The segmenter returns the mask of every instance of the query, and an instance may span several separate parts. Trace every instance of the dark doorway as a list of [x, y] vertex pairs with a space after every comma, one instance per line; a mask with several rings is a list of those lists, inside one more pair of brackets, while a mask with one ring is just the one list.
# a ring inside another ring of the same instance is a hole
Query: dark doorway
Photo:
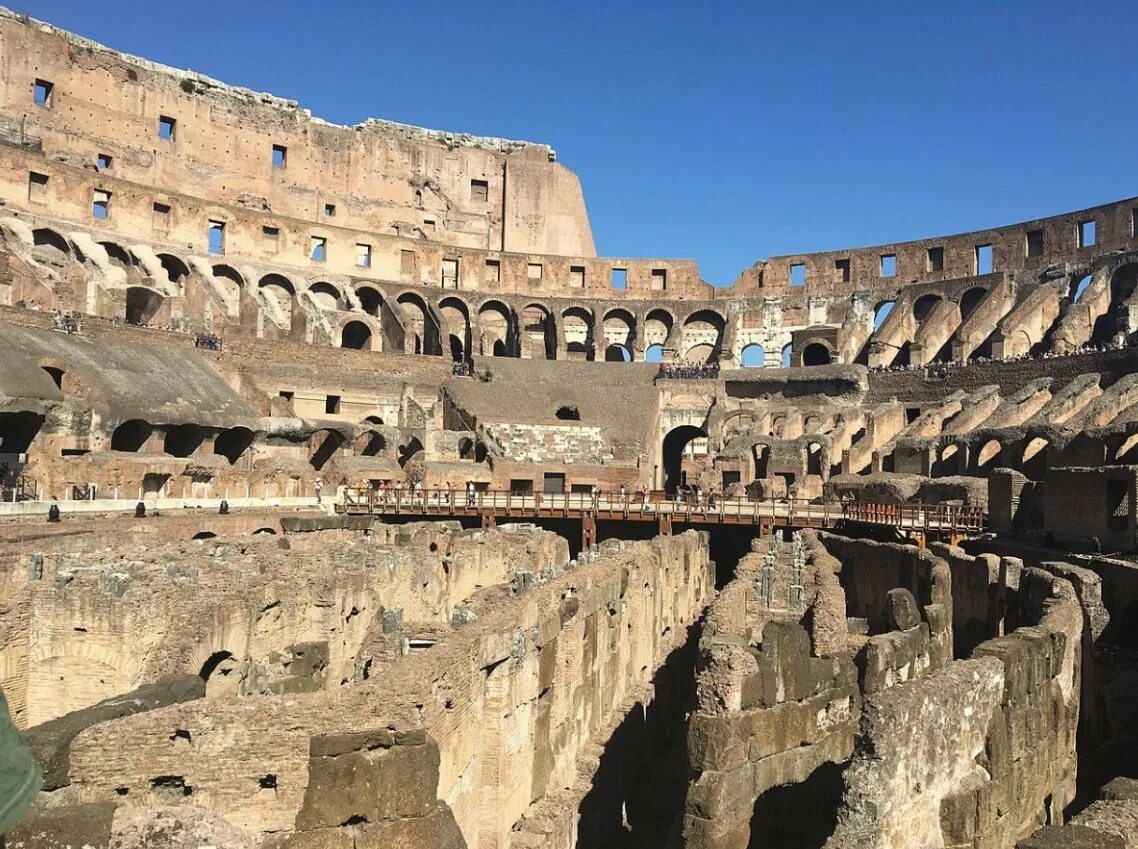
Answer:
[[689, 425], [683, 425], [672, 430], [665, 437], [663, 443], [663, 465], [665, 476], [664, 487], [666, 492], [670, 494], [675, 493], [678, 487], [683, 483], [683, 475], [682, 466], [684, 450], [693, 439], [709, 435], [701, 428]]
[[842, 766], [832, 763], [825, 763], [819, 767], [802, 783], [776, 786], [760, 795], [755, 804], [751, 825], [751, 837], [747, 849], [821, 849], [835, 829], [843, 789]]

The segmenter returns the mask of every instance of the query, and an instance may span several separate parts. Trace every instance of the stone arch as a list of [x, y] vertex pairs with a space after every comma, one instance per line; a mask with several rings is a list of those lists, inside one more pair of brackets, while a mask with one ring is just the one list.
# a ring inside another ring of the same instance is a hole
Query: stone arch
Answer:
[[51, 247], [64, 254], [70, 256], [74, 253], [70, 242], [59, 232], [50, 228], [43, 227], [32, 230], [33, 244], [34, 247]]
[[621, 348], [628, 355], [625, 359], [622, 355], [622, 360], [627, 361], [632, 359], [632, 352], [635, 339], [636, 320], [630, 312], [621, 308], [615, 308], [608, 311], [604, 316], [602, 322], [602, 329], [606, 351], [605, 360], [610, 362], [609, 349], [615, 347]]
[[216, 538], [218, 535], [214, 532], [206, 530], [194, 534], [191, 538], [192, 541], [202, 541]]
[[320, 309], [324, 311], [335, 311], [341, 309], [344, 303], [344, 298], [340, 289], [333, 284], [326, 281], [318, 281], [311, 284], [307, 290], [310, 300]]
[[179, 291], [184, 287], [185, 281], [190, 275], [190, 270], [185, 261], [174, 255], [167, 253], [159, 253], [157, 257], [166, 273], [170, 283], [174, 284]]
[[471, 330], [468, 304], [456, 297], [445, 297], [439, 303], [439, 313], [444, 339], [444, 350], [456, 362], [465, 362], [471, 355]]
[[279, 274], [271, 273], [263, 276], [258, 283], [258, 290], [267, 303], [276, 310], [281, 321], [286, 326], [291, 324], [292, 317], [293, 303], [296, 293], [295, 287], [289, 279]]
[[150, 288], [139, 286], [131, 286], [127, 288], [125, 304], [125, 319], [128, 324], [143, 326], [149, 325], [163, 305], [163, 298], [161, 294]]
[[218, 434], [214, 443], [214, 453], [226, 458], [230, 465], [234, 465], [252, 445], [254, 437], [253, 431], [248, 428], [238, 426], [227, 429]]
[[754, 479], [759, 480], [765, 479], [768, 474], [768, 468], [770, 453], [770, 445], [766, 443], [755, 443], [752, 447], [752, 457], [754, 465]]
[[698, 438], [705, 438], [709, 435], [704, 428], [691, 425], [681, 425], [669, 431], [665, 436], [662, 442], [662, 467], [664, 471], [664, 490], [669, 493], [675, 493], [680, 485], [686, 482], [683, 467], [683, 455], [686, 448], [691, 441]]
[[928, 293], [918, 298], [917, 298], [913, 305], [913, 315], [918, 324], [923, 323], [943, 299], [942, 296], [936, 293]]
[[397, 300], [405, 331], [409, 340], [407, 353], [435, 355], [440, 351], [436, 332], [432, 325], [430, 311], [425, 301], [415, 292], [404, 292], [398, 296]]
[[477, 322], [480, 350], [483, 355], [502, 356], [514, 356], [514, 324], [511, 309], [500, 301], [490, 300], [480, 305], [477, 315]]
[[716, 311], [707, 309], [693, 311], [684, 321], [681, 336], [682, 359], [694, 363], [710, 363], [717, 359], [721, 347], [726, 326], [726, 318]]
[[938, 460], [938, 476], [950, 476], [963, 474], [965, 470], [960, 463], [967, 456], [961, 446], [955, 443], [951, 443], [942, 447]]
[[1002, 453], [1002, 445], [997, 439], [989, 439], [981, 448], [977, 456], [976, 466], [978, 471], [989, 471], [997, 466], [1000, 461]]
[[341, 329], [340, 348], [363, 350], [374, 350], [374, 337], [370, 326], [365, 322], [358, 320], [351, 320], [344, 323]]
[[109, 260], [112, 264], [125, 270], [138, 264], [136, 259], [130, 254], [128, 250], [118, 243], [109, 240], [99, 242], [106, 252]]
[[210, 655], [202, 665], [198, 674], [206, 684], [205, 698], [211, 698], [230, 697], [238, 694], [239, 686], [238, 661], [229, 650], [219, 650]]
[[743, 368], [760, 368], [765, 366], [765, 349], [761, 344], [755, 343], [745, 345], [740, 354], [740, 363]]
[[360, 304], [362, 311], [373, 316], [379, 317], [383, 299], [378, 290], [371, 286], [361, 285], [356, 287], [355, 292]]
[[552, 360], [556, 360], [557, 344], [556, 329], [552, 313], [545, 306], [535, 303], [531, 303], [524, 308], [521, 315], [522, 330], [529, 343], [529, 353], [532, 358]]
[[960, 298], [959, 303], [962, 321], [967, 320], [988, 294], [987, 288], [983, 287], [974, 287], [964, 292]]
[[562, 311], [562, 332], [567, 353], [579, 359], [593, 360], [595, 355], [595, 341], [593, 337], [593, 314], [589, 309], [579, 306], [572, 306]]
[[811, 442], [807, 444], [806, 470], [806, 474], [817, 475], [822, 475], [822, 445], [817, 442]]
[[813, 342], [805, 346], [802, 353], [802, 366], [812, 366], [827, 365], [832, 362], [832, 352], [827, 344], [820, 342]]
[[367, 430], [358, 435], [353, 443], [353, 453], [358, 456], [381, 456], [386, 449], [386, 438], [379, 432], [372, 430]]
[[141, 451], [153, 433], [153, 426], [144, 420], [132, 419], [121, 424], [112, 432], [111, 441], [111, 451], [136, 452]]
[[874, 309], [873, 328], [875, 332], [881, 328], [891, 313], [895, 306], [895, 300], [886, 300], [878, 302]]
[[1048, 466], [1048, 450], [1050, 443], [1048, 439], [1041, 437], [1035, 437], [1026, 442], [1021, 461], [1021, 470], [1025, 476], [1033, 480], [1041, 480], [1045, 477]]
[[330, 429], [322, 429], [314, 432], [311, 436], [308, 443], [310, 465], [317, 471], [322, 469], [341, 447], [344, 441], [344, 436], [338, 431]]
[[412, 436], [406, 444], [399, 446], [398, 455], [398, 463], [401, 467], [405, 467], [410, 461], [423, 452], [423, 446], [417, 437]]
[[644, 320], [644, 339], [647, 346], [658, 345], [662, 348], [665, 346], [675, 324], [674, 316], [668, 310], [657, 308], [648, 312]]
[[204, 427], [191, 423], [167, 426], [163, 442], [163, 452], [182, 459], [193, 455], [200, 447], [205, 439], [207, 431]]

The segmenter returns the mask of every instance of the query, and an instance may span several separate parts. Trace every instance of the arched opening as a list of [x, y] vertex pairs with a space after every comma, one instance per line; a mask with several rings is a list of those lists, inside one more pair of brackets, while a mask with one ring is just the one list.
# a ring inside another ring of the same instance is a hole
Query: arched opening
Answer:
[[1002, 447], [999, 441], [992, 439], [987, 442], [981, 449], [977, 457], [977, 470], [985, 472], [995, 468], [1001, 459]]
[[319, 281], [312, 284], [307, 290], [310, 300], [320, 309], [326, 311], [334, 311], [341, 308], [343, 297], [339, 289], [332, 284], [324, 281]]
[[875, 309], [874, 316], [873, 327], [874, 331], [879, 330], [893, 310], [895, 303], [894, 301], [885, 301], [878, 304]]
[[552, 360], [556, 359], [557, 339], [552, 314], [544, 307], [538, 304], [530, 304], [522, 310], [522, 321], [523, 331], [529, 342], [529, 352], [531, 357]]
[[825, 345], [821, 343], [811, 343], [804, 348], [802, 356], [802, 364], [805, 366], [811, 366], [828, 365], [831, 361], [831, 353], [829, 348]]
[[65, 372], [62, 368], [51, 366], [41, 366], [41, 367], [53, 381], [57, 387], [62, 391], [63, 387], [63, 380]]
[[821, 475], [822, 471], [822, 446], [815, 442], [808, 445], [807, 454], [807, 474], [816, 475]]
[[104, 241], [99, 243], [107, 253], [108, 259], [112, 264], [125, 270], [136, 264], [133, 258], [121, 245], [114, 242], [108, 241]]
[[755, 467], [755, 479], [760, 480], [765, 479], [768, 474], [768, 463], [770, 451], [770, 445], [763, 443], [752, 445], [752, 450]]
[[787, 344], [782, 348], [780, 356], [781, 368], [788, 368], [791, 366], [792, 358], [792, 344]]
[[1133, 433], [1128, 436], [1118, 448], [1115, 453], [1114, 462], [1120, 464], [1133, 465], [1138, 463], [1138, 433]]
[[204, 428], [195, 424], [182, 424], [167, 426], [163, 444], [163, 451], [173, 456], [182, 458], [190, 456], [198, 450], [204, 440], [206, 433]]
[[161, 307], [163, 300], [162, 296], [153, 290], [141, 287], [128, 287], [126, 297], [126, 308], [125, 319], [128, 324], [143, 326], [150, 324]]
[[386, 440], [384, 436], [374, 431], [366, 431], [358, 436], [353, 445], [353, 451], [358, 456], [378, 456], [382, 454], [386, 448]]
[[457, 298], [447, 298], [439, 303], [439, 313], [446, 342], [446, 351], [454, 362], [465, 362], [469, 348], [470, 334], [468, 311], [467, 305]]
[[459, 459], [470, 460], [474, 458], [474, 441], [469, 438], [463, 438], [458, 441], [457, 450]]
[[340, 347], [357, 350], [370, 349], [372, 337], [371, 327], [360, 321], [349, 321], [343, 327], [341, 333], [341, 343]]
[[684, 352], [684, 359], [693, 364], [709, 363], [717, 359], [722, 343], [723, 334], [726, 324], [725, 318], [717, 312], [710, 310], [697, 310], [685, 320], [682, 330], [682, 343], [681, 348]]
[[653, 309], [646, 316], [644, 322], [644, 340], [647, 345], [658, 345], [663, 347], [666, 343], [674, 325], [674, 317], [664, 309]]
[[513, 324], [509, 308], [496, 300], [483, 304], [478, 313], [477, 322], [481, 343], [481, 350], [484, 355], [489, 353], [496, 357], [513, 356]]
[[266, 526], [254, 530], [252, 535], [278, 535], [275, 529]]
[[370, 315], [378, 317], [380, 310], [382, 299], [378, 291], [372, 287], [364, 286], [356, 288], [356, 293], [362, 310]]
[[652, 344], [647, 347], [645, 351], [645, 362], [658, 364], [663, 362], [664, 347], [660, 344]]
[[130, 420], [120, 425], [113, 431], [111, 441], [111, 450], [115, 451], [132, 452], [140, 452], [153, 433], [153, 426], [143, 420]]
[[621, 361], [610, 359], [610, 349], [614, 346], [624, 350], [629, 356], [622, 361], [632, 361], [631, 352], [635, 339], [635, 319], [631, 313], [623, 309], [613, 309], [604, 315], [602, 323], [602, 332], [604, 337], [606, 361]]
[[404, 467], [415, 457], [423, 451], [423, 447], [420, 441], [415, 437], [411, 437], [407, 444], [399, 447], [398, 460], [400, 467]]
[[765, 358], [766, 354], [763, 346], [759, 344], [749, 344], [742, 349], [741, 356], [741, 363], [743, 368], [760, 368], [765, 366]]
[[1069, 295], [1070, 299], [1073, 303], [1078, 303], [1083, 296], [1092, 279], [1091, 275], [1087, 274], [1072, 284]]
[[319, 471], [341, 447], [344, 441], [343, 435], [337, 431], [324, 429], [315, 432], [309, 440], [309, 462], [315, 470]]
[[292, 314], [292, 303], [295, 296], [295, 290], [291, 282], [286, 278], [277, 274], [268, 274], [261, 278], [258, 284], [258, 289], [267, 304], [276, 311], [279, 322], [286, 326], [291, 324]]
[[70, 255], [72, 251], [69, 242], [59, 233], [48, 228], [38, 228], [33, 230], [33, 247], [50, 247], [63, 254]]
[[216, 533], [209, 531], [202, 531], [193, 535], [191, 539], [194, 541], [203, 541], [209, 539], [213, 539], [217, 537]]
[[364, 422], [369, 423], [377, 425], [382, 425], [385, 423], [381, 417], [373, 415], [365, 417]]
[[409, 292], [400, 295], [397, 301], [403, 322], [404, 330], [410, 342], [405, 351], [409, 353], [436, 355], [441, 355], [441, 345], [438, 335], [438, 329], [432, 320], [427, 305], [418, 295]]
[[709, 435], [702, 428], [690, 425], [682, 425], [670, 431], [663, 440], [662, 463], [665, 478], [664, 483], [665, 492], [675, 493], [680, 485], [687, 484], [687, 475], [683, 467], [684, 451], [692, 441], [699, 438], [705, 438]]
[[556, 410], [555, 415], [559, 420], [574, 421], [579, 421], [581, 417], [578, 408], [574, 405], [566, 405], [560, 407]]
[[253, 445], [254, 433], [250, 429], [243, 427], [234, 427], [223, 431], [216, 437], [214, 445], [214, 453], [226, 458], [230, 465], [235, 464], [245, 452]]
[[7, 453], [22, 453], [27, 451], [43, 426], [45, 419], [44, 415], [25, 411], [15, 413], [0, 413], [0, 452]]
[[1021, 472], [1031, 480], [1043, 480], [1046, 475], [1048, 464], [1048, 450], [1049, 441], [1041, 437], [1037, 437], [1030, 440], [1025, 447], [1022, 460]]
[[987, 294], [987, 290], [982, 287], [975, 287], [965, 292], [961, 298], [959, 303], [962, 320], [967, 320], [984, 299]]
[[630, 362], [632, 359], [632, 355], [629, 349], [623, 345], [617, 344], [610, 344], [605, 351], [605, 362]]
[[219, 698], [237, 696], [239, 691], [240, 676], [238, 672], [238, 662], [231, 652], [225, 651], [217, 651], [208, 658], [199, 671], [199, 675], [206, 683], [205, 698]]
[[188, 267], [184, 261], [177, 257], [169, 254], [157, 254], [158, 258], [169, 279], [170, 283], [174, 284], [180, 289], [184, 285], [185, 279], [189, 277], [190, 271]]
[[923, 323], [942, 300], [941, 296], [936, 294], [931, 293], [920, 297], [916, 301], [913, 306], [913, 313], [914, 317], [919, 324]]
[[222, 292], [225, 299], [233, 304], [238, 303], [245, 284], [243, 277], [231, 266], [224, 264], [217, 264], [212, 267], [212, 275], [216, 286]]
[[562, 313], [562, 330], [567, 352], [574, 359], [582, 359], [590, 361], [594, 359], [594, 341], [592, 331], [592, 314], [588, 310], [578, 307], [571, 307]]

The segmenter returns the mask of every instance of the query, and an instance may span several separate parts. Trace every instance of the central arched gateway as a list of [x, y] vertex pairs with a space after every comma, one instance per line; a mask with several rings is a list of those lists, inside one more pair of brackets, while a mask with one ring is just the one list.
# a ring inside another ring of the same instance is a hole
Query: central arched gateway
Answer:
[[664, 473], [664, 488], [667, 493], [675, 493], [678, 487], [686, 482], [683, 467], [683, 459], [685, 450], [694, 439], [708, 437], [708, 432], [702, 428], [692, 425], [681, 425], [671, 430], [664, 438], [662, 448], [662, 466]]

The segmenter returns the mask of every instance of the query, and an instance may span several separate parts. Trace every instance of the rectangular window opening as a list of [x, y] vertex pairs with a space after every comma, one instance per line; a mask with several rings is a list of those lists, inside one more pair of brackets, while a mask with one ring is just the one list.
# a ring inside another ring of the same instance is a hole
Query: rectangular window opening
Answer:
[[49, 176], [35, 172], [29, 172], [29, 178], [28, 197], [29, 201], [42, 201], [46, 199], [47, 188]]
[[105, 190], [96, 189], [93, 195], [92, 216], [98, 219], [104, 220], [109, 217], [109, 206], [111, 198], [111, 193]]
[[311, 236], [310, 257], [313, 261], [320, 262], [326, 261], [327, 257], [327, 240], [325, 237]]
[[225, 222], [216, 220], [210, 220], [208, 228], [208, 253], [215, 255], [220, 255], [224, 254], [225, 242]]
[[323, 209], [323, 213], [325, 217], [334, 217], [336, 213], [336, 208], [335, 204], [325, 203]]
[[1097, 236], [1096, 229], [1096, 222], [1093, 220], [1089, 220], [1078, 223], [1078, 244], [1079, 248], [1087, 248], [1095, 245]]
[[527, 279], [531, 281], [539, 281], [542, 279], [543, 267], [541, 263], [528, 263], [527, 268]]
[[944, 246], [928, 247], [926, 254], [926, 271], [931, 272], [942, 272], [944, 269]]
[[341, 396], [337, 395], [327, 395], [325, 405], [325, 414], [337, 414], [340, 412]]
[[154, 202], [153, 207], [153, 226], [156, 231], [164, 232], [168, 230], [171, 207], [167, 204], [159, 202]]
[[287, 164], [287, 147], [280, 145], [273, 145], [271, 154], [272, 158], [272, 167], [284, 169]]
[[403, 249], [400, 253], [400, 270], [402, 275], [407, 276], [413, 276], [416, 272], [416, 255], [414, 250]]
[[176, 133], [176, 119], [168, 116], [160, 116], [158, 120], [158, 134], [160, 139], [170, 141], [174, 141]]
[[976, 275], [991, 274], [994, 268], [994, 253], [993, 246], [989, 244], [987, 245], [977, 245], [975, 249], [975, 271]]
[[442, 264], [442, 275], [441, 284], [443, 288], [458, 289], [458, 276], [459, 264], [457, 259], [443, 259]]
[[268, 226], [262, 226], [262, 246], [265, 251], [272, 253], [276, 253], [279, 249], [279, 228]]
[[102, 171], [110, 169], [113, 163], [113, 157], [107, 154], [101, 154], [103, 153], [97, 155], [97, 160], [96, 164], [99, 171]]
[[835, 275], [839, 282], [848, 283], [851, 279], [851, 262], [849, 258], [835, 259]]
[[279, 390], [279, 396], [283, 399], [291, 401], [294, 397], [294, 391], [284, 390]]
[[489, 283], [500, 283], [501, 275], [500, 261], [496, 260], [487, 260], [485, 266], [485, 281]]
[[471, 179], [471, 200], [477, 202], [488, 202], [488, 182], [485, 180]]
[[614, 269], [612, 271], [612, 276], [611, 281], [613, 289], [622, 290], [627, 289], [627, 269]]
[[356, 266], [363, 268], [371, 268], [371, 253], [372, 249], [369, 244], [356, 244]]
[[896, 274], [896, 254], [886, 254], [880, 256], [879, 276], [883, 278], [893, 278]]
[[45, 80], [36, 79], [34, 83], [34, 101], [36, 105], [46, 108], [51, 108], [53, 99], [54, 83]]
[[570, 266], [570, 286], [576, 288], [585, 288], [585, 266]]
[[652, 291], [665, 291], [667, 287], [667, 273], [666, 269], [652, 269], [651, 276], [650, 287]]
[[806, 282], [806, 266], [802, 263], [792, 263], [789, 268], [789, 281], [791, 286], [796, 287], [804, 286]]
[[1025, 248], [1027, 257], [1038, 257], [1043, 255], [1044, 251], [1044, 231], [1041, 229], [1037, 229], [1026, 232]]

